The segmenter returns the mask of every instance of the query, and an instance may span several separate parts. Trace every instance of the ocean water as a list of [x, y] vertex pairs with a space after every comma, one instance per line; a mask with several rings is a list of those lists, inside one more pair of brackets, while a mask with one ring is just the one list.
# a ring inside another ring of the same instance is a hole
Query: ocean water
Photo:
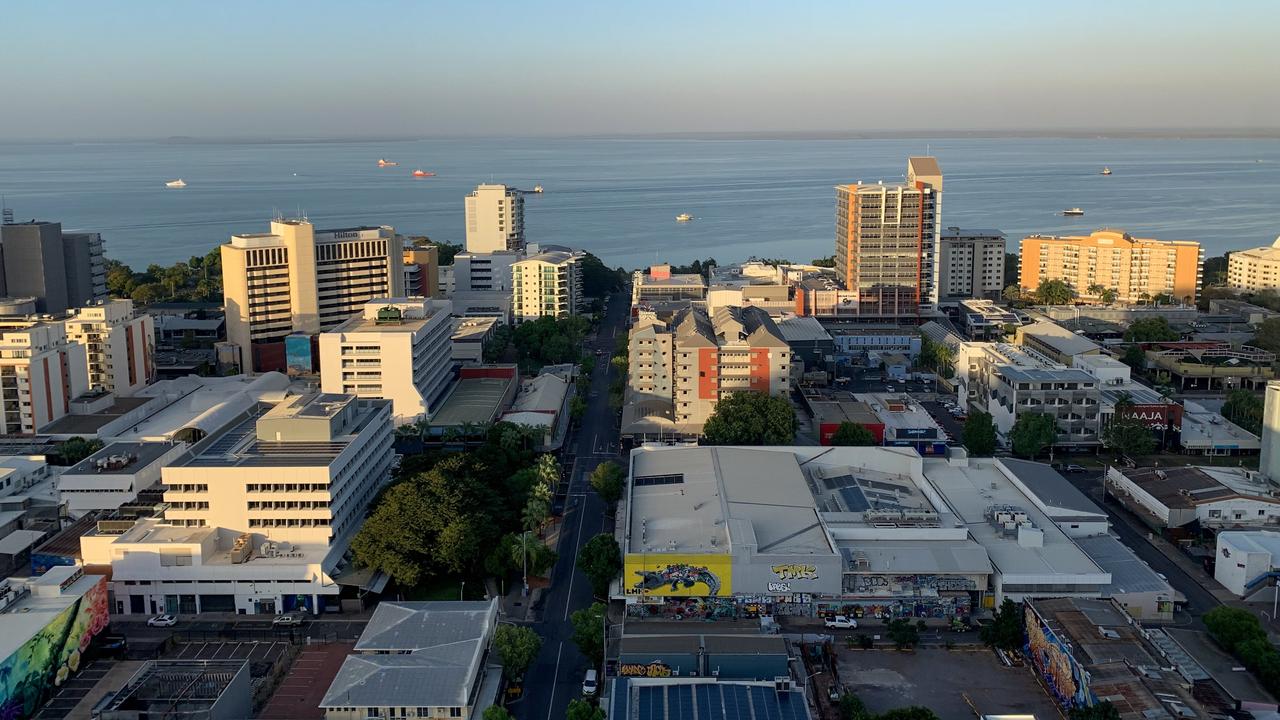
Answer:
[[[847, 182], [901, 182], [908, 155], [934, 153], [944, 172], [943, 225], [997, 229], [1007, 233], [1011, 252], [1026, 233], [1082, 233], [1101, 227], [1118, 227], [1140, 236], [1200, 241], [1209, 254], [1271, 243], [1280, 232], [1280, 139], [1077, 139], [1041, 138], [836, 139], [504, 139], [288, 143], [124, 143], [0, 144], [0, 193], [19, 219], [61, 220], [67, 228], [102, 231], [109, 256], [136, 266], [165, 264], [213, 249], [234, 233], [264, 231], [271, 216], [305, 214], [320, 227], [388, 223], [400, 231], [460, 243], [464, 238], [463, 196], [477, 183], [494, 181], [529, 189], [540, 182], [547, 192], [527, 197], [526, 238], [591, 250], [613, 266], [637, 267], [658, 261], [681, 262], [711, 256], [724, 263], [754, 255], [805, 261], [834, 252], [834, 185]], [[1073, 205], [1086, 209], [1083, 217], [1064, 218], [1058, 212]], [[184, 190], [165, 189], [164, 181], [181, 177], [189, 184]], [[435, 178], [415, 179], [409, 175], [416, 167], [438, 173]], [[377, 168], [380, 156], [400, 162], [397, 168]], [[691, 212], [696, 221], [677, 225], [674, 215]], [[1098, 175], [1105, 165], [1115, 174]]]

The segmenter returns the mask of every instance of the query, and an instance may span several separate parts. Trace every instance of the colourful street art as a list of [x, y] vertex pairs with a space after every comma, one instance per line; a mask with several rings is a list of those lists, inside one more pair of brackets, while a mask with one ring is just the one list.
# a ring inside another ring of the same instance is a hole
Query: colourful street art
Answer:
[[731, 595], [731, 556], [720, 554], [694, 555], [633, 554], [627, 556], [625, 564], [625, 592], [632, 595], [657, 596], [713, 597]]
[[1090, 707], [1096, 703], [1096, 698], [1088, 686], [1088, 675], [1071, 654], [1070, 650], [1049, 627], [1045, 625], [1031, 607], [1027, 606], [1024, 611], [1025, 628], [1028, 640], [1024, 650], [1059, 704], [1066, 709]]
[[57, 687], [80, 668], [81, 660], [93, 637], [102, 631], [108, 624], [108, 596], [106, 579], [104, 575], [92, 588], [0, 663], [0, 720], [18, 720], [31, 716]]

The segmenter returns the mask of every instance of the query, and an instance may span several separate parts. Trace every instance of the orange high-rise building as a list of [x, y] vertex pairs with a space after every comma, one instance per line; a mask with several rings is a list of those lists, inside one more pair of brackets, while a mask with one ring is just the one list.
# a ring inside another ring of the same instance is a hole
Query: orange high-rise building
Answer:
[[1191, 241], [1166, 241], [1133, 237], [1121, 230], [1103, 229], [1086, 236], [1030, 236], [1022, 239], [1019, 282], [1024, 292], [1034, 292], [1043, 280], [1064, 280], [1083, 302], [1101, 302], [1099, 288], [1115, 290], [1117, 302], [1134, 303], [1147, 301], [1159, 295], [1167, 294], [1177, 301], [1195, 302], [1200, 290], [1203, 253], [1199, 243]]

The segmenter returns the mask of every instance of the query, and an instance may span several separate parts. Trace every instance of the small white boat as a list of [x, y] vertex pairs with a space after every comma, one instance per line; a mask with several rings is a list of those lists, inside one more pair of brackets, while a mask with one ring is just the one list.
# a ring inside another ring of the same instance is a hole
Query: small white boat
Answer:
[[1108, 176], [1112, 174], [1112, 170], [1108, 167], [1104, 167], [1100, 173], [1101, 175]]
[[384, 158], [380, 158], [377, 163], [379, 167], [394, 167], [400, 164], [397, 162], [388, 160]]
[[532, 191], [533, 193], [537, 193], [539, 194], [544, 192], [544, 189], [542, 185], [538, 184], [539, 185], [535, 185]]
[[692, 215], [687, 213], [681, 213], [675, 217], [675, 221], [683, 223], [684, 222], [688, 222], [694, 219]]
[[1064, 216], [1082, 216], [1085, 214], [1084, 210], [1078, 207], [1072, 207], [1074, 208], [1065, 209], [1060, 213]]
[[165, 185], [168, 188], [184, 188], [188, 185], [181, 178], [166, 182]]

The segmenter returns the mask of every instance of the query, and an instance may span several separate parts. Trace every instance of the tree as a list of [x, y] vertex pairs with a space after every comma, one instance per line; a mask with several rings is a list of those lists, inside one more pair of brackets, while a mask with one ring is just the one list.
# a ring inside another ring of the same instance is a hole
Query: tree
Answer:
[[1121, 358], [1122, 362], [1129, 366], [1132, 370], [1140, 372], [1146, 369], [1146, 353], [1140, 345], [1135, 344], [1127, 347]]
[[1046, 279], [1041, 281], [1036, 291], [1036, 298], [1039, 303], [1046, 305], [1064, 305], [1069, 303], [1075, 298], [1075, 293], [1065, 281], [1057, 279]]
[[939, 720], [939, 716], [927, 707], [916, 705], [898, 708], [894, 708], [877, 716], [877, 720]]
[[426, 500], [415, 482], [409, 479], [391, 486], [353, 539], [351, 546], [358, 564], [382, 570], [404, 587], [415, 587], [423, 577], [423, 571], [432, 561], [428, 554], [435, 538], [426, 523], [412, 521], [431, 512]]
[[756, 392], [744, 391], [735, 393], [718, 401], [714, 412], [704, 425], [702, 445], [789, 445], [794, 441], [796, 421], [791, 402], [787, 398]]
[[840, 698], [838, 709], [840, 720], [874, 720], [874, 715], [868, 711], [865, 705], [861, 699], [851, 692], [845, 692]]
[[442, 528], [437, 535], [433, 556], [437, 564], [447, 572], [455, 574], [467, 573], [476, 567], [482, 559], [482, 552], [484, 545], [490, 534], [486, 529], [489, 519], [476, 514], [465, 514], [454, 519]]
[[527, 627], [503, 624], [497, 627], [494, 638], [494, 646], [501, 662], [505, 676], [511, 681], [522, 678], [535, 659], [542, 645], [542, 639], [536, 632]]
[[625, 473], [619, 465], [611, 461], [606, 461], [596, 466], [590, 475], [589, 481], [591, 486], [605, 503], [611, 507], [620, 500], [624, 487]]
[[1103, 431], [1101, 438], [1104, 446], [1125, 455], [1134, 456], [1147, 455], [1154, 451], [1157, 443], [1152, 431], [1138, 420], [1128, 417], [1120, 417], [1118, 413]]
[[1144, 318], [1133, 321], [1125, 331], [1124, 338], [1127, 342], [1134, 342], [1143, 343], [1150, 342], [1173, 341], [1177, 340], [1181, 337], [1180, 333], [1172, 328], [1163, 316]]
[[1226, 280], [1230, 253], [1223, 254], [1225, 255], [1206, 258], [1203, 264], [1203, 280], [1206, 285], [1220, 285], [1225, 284]]
[[1261, 434], [1264, 405], [1263, 399], [1251, 392], [1237, 389], [1229, 392], [1221, 410], [1221, 414], [1230, 421], [1256, 435]]
[[1003, 299], [1012, 304], [1020, 303], [1023, 299], [1023, 293], [1021, 288], [1016, 284], [1011, 284], [1004, 289], [1001, 295]]
[[541, 539], [528, 533], [522, 533], [511, 536], [511, 543], [509, 547], [509, 559], [512, 568], [523, 570], [527, 568], [529, 574], [534, 576], [545, 577], [554, 566], [558, 558], [558, 554], [546, 545]]
[[422, 238], [437, 247], [437, 257], [438, 265], [442, 267], [452, 265], [456, 254], [464, 251], [464, 245], [446, 242], [436, 242], [432, 243], [426, 238]]
[[969, 415], [965, 422], [962, 434], [962, 441], [971, 456], [980, 457], [988, 457], [994, 454], [997, 444], [997, 438], [996, 429], [990, 414], [982, 411], [975, 411]]
[[890, 621], [887, 626], [889, 638], [894, 642], [898, 649], [904, 649], [914, 647], [919, 641], [919, 632], [916, 626], [909, 620], [905, 618], [898, 618]]
[[136, 304], [141, 305], [147, 305], [159, 301], [164, 297], [165, 291], [164, 287], [158, 283], [152, 282], [148, 283], [136, 285], [131, 292], [131, 297]]
[[1106, 289], [1106, 287], [1097, 283], [1087, 285], [1086, 292], [1087, 295], [1096, 296], [1100, 296]]
[[615, 270], [609, 268], [597, 257], [590, 253], [586, 253], [578, 262], [582, 284], [583, 293], [589, 297], [602, 297], [617, 291], [621, 288], [624, 278]]
[[829, 256], [820, 258], [816, 258], [811, 261], [812, 266], [830, 268], [835, 268], [835, 256]]
[[1121, 720], [1121, 716], [1118, 710], [1108, 701], [1102, 701], [1101, 703], [1087, 708], [1074, 708], [1068, 711], [1068, 720]]
[[1101, 293], [1100, 298], [1103, 303], [1109, 305], [1115, 303], [1118, 298], [1118, 291], [1113, 288], [1105, 288]]
[[1216, 641], [1229, 652], [1235, 653], [1239, 646], [1251, 639], [1259, 637], [1266, 638], [1266, 634], [1257, 617], [1248, 611], [1223, 605], [1215, 608], [1204, 614], [1202, 618], [1206, 628]]
[[606, 605], [596, 601], [589, 607], [573, 612], [570, 617], [571, 624], [573, 628], [572, 641], [578, 646], [579, 650], [590, 662], [592, 667], [598, 667], [603, 663], [604, 622], [606, 611]]
[[1057, 434], [1056, 424], [1053, 417], [1044, 413], [1032, 412], [1023, 412], [1018, 414], [1017, 418], [1009, 434], [1013, 452], [1021, 457], [1033, 458], [1055, 442]]
[[551, 507], [547, 499], [531, 495], [525, 506], [521, 516], [521, 523], [526, 530], [537, 531], [541, 529], [550, 514]]
[[566, 720], [605, 720], [606, 715], [604, 710], [584, 699], [572, 699], [569, 704], [566, 713]]
[[994, 615], [992, 624], [980, 627], [979, 637], [987, 646], [1004, 650], [1013, 651], [1020, 649], [1024, 643], [1024, 618], [1021, 605], [1006, 597]]
[[864, 426], [853, 422], [845, 421], [840, 423], [830, 440], [830, 444], [834, 446], [874, 446], [878, 444], [873, 433]]
[[501, 706], [497, 705], [491, 705], [483, 712], [482, 720], [513, 720], [509, 712]]
[[606, 599], [610, 584], [619, 574], [623, 567], [622, 555], [618, 544], [612, 534], [602, 533], [592, 538], [583, 545], [578, 554], [577, 565], [587, 576], [591, 584], [594, 596]]
[[78, 463], [104, 447], [104, 443], [99, 439], [89, 440], [79, 436], [74, 436], [65, 441], [58, 447], [57, 456], [61, 461], [61, 463], [69, 466]]
[[1003, 268], [1003, 282], [1016, 282], [1020, 275], [1021, 258], [1020, 253], [1005, 253]]
[[1251, 342], [1252, 345], [1273, 352], [1280, 352], [1280, 318], [1270, 318], [1262, 322], [1258, 327], [1255, 336]]

